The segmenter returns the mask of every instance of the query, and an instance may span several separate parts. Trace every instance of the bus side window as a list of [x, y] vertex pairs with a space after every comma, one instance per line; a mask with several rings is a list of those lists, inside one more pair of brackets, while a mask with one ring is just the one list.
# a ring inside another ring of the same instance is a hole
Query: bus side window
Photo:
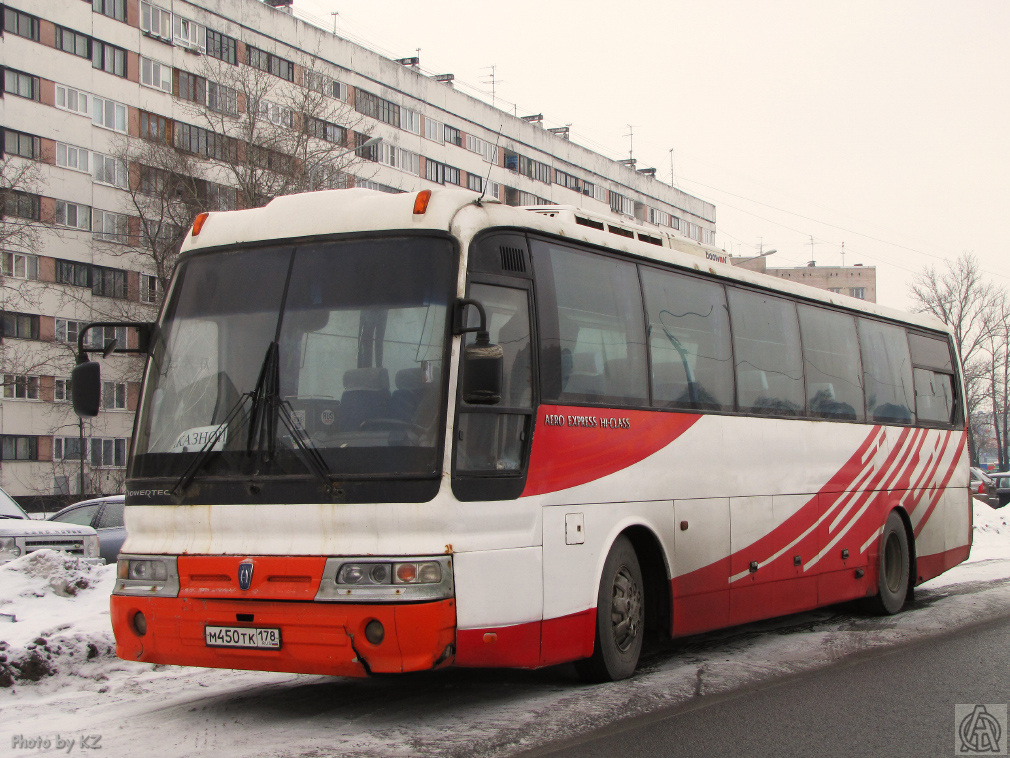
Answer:
[[[457, 430], [456, 469], [462, 472], [518, 472], [521, 468], [528, 421], [532, 413], [532, 369], [530, 337], [529, 301], [527, 290], [482, 284], [472, 284], [469, 296], [482, 304], [486, 312], [491, 343], [500, 345], [504, 351], [502, 403], [494, 406], [472, 406], [461, 403]], [[469, 326], [477, 326], [476, 308], [468, 310]], [[466, 344], [474, 343], [475, 335], [471, 333], [466, 335]]]
[[808, 305], [799, 305], [798, 309], [803, 345], [804, 372], [806, 377], [806, 395], [807, 413], [813, 417], [855, 421], [863, 421], [865, 417], [859, 347], [854, 317], [848, 314]]
[[858, 318], [858, 327], [863, 367], [867, 417], [877, 423], [910, 423], [914, 421], [913, 408], [914, 399], [912, 371], [908, 340], [904, 328], [864, 318]]
[[702, 410], [732, 410], [734, 404], [729, 319], [724, 290], [721, 285], [696, 278], [662, 271], [642, 266], [641, 272], [645, 295], [648, 319], [648, 341], [652, 368], [653, 406], [663, 408], [690, 408]]
[[736, 365], [739, 411], [766, 415], [801, 415], [804, 407], [803, 376], [798, 323], [794, 304], [787, 300], [741, 289], [729, 288], [729, 302], [733, 329], [734, 357]]
[[949, 346], [946, 340], [913, 333], [909, 333], [908, 338], [912, 364], [917, 416], [920, 422], [931, 422], [943, 424], [955, 424], [956, 414], [954, 369]]
[[557, 358], [554, 366], [545, 366], [544, 370], [555, 374], [546, 378], [544, 390], [555, 395], [546, 399], [564, 402], [607, 404], [612, 406], [629, 405], [646, 405], [648, 401], [647, 367], [640, 286], [636, 266], [632, 263], [552, 243], [533, 241], [535, 258], [550, 267], [556, 301], [557, 338], [544, 334], [545, 352], [553, 350]]

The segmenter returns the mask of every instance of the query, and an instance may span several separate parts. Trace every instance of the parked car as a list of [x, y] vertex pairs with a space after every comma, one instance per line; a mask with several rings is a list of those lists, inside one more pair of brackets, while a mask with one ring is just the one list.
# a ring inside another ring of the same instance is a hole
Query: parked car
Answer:
[[992, 508], [1001, 508], [1007, 505], [1010, 500], [1010, 471], [1005, 472], [999, 472], [988, 474], [992, 483], [986, 483], [984, 499]]
[[69, 506], [49, 517], [49, 521], [89, 526], [96, 530], [100, 546], [100, 555], [108, 563], [115, 563], [127, 534], [124, 522], [124, 503], [125, 499], [123, 495], [116, 495], [86, 500]]
[[68, 523], [56, 523], [30, 519], [27, 513], [6, 493], [0, 488], [0, 564], [6, 563], [28, 553], [47, 548], [69, 552], [91, 563], [100, 564], [104, 562], [100, 556], [98, 534], [91, 526]]
[[991, 476], [983, 470], [975, 467], [970, 467], [970, 487], [972, 495], [984, 500], [988, 491], [994, 485]]

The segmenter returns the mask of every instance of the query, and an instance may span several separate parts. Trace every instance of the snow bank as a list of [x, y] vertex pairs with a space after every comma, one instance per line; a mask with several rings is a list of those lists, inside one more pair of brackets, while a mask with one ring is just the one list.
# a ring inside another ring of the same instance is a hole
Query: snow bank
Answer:
[[65, 553], [48, 550], [40, 550], [0, 566], [0, 687], [9, 688], [19, 684], [40, 682], [52, 679], [57, 686], [64, 686], [72, 680], [78, 685], [84, 680], [100, 682], [107, 678], [106, 668], [116, 661], [110, 620], [109, 599], [115, 579], [115, 566], [93, 566]]

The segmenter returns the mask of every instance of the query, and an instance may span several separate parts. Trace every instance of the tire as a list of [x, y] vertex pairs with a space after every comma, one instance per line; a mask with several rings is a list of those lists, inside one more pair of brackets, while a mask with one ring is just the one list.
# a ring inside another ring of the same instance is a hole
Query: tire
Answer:
[[892, 615], [898, 613], [904, 605], [908, 592], [910, 569], [910, 553], [908, 537], [904, 523], [897, 511], [892, 511], [887, 518], [881, 535], [880, 546], [877, 596], [868, 599], [869, 610], [878, 615]]
[[640, 565], [632, 543], [621, 535], [614, 543], [605, 562], [598, 592], [594, 651], [592, 657], [575, 663], [580, 678], [588, 682], [601, 682], [614, 681], [630, 677], [636, 669], [641, 652], [644, 634], [644, 587]]

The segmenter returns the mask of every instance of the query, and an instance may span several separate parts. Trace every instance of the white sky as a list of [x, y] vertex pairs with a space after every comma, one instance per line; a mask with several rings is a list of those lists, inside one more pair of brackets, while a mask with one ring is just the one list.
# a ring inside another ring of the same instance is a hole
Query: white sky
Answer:
[[1010, 264], [1002, 248], [1010, 233], [1010, 7], [1006, 0], [968, 0], [955, 4], [933, 0], [749, 0], [626, 0], [618, 5], [597, 0], [538, 2], [514, 0], [504, 4], [393, 0], [369, 5], [336, 0], [295, 0], [296, 13], [331, 29], [335, 10], [338, 33], [392, 58], [419, 54], [424, 73], [454, 73], [459, 88], [472, 94], [485, 89], [490, 66], [496, 66], [498, 104], [521, 115], [543, 112], [546, 126], [571, 125], [573, 141], [615, 158], [628, 157], [628, 124], [634, 125], [634, 153], [640, 167], [657, 166], [661, 180], [670, 181], [672, 147], [675, 185], [717, 205], [717, 242], [735, 255], [755, 255], [758, 243], [778, 250], [768, 265], [840, 264], [843, 241], [846, 264], [877, 265], [879, 302], [907, 308], [907, 282], [921, 269], [972, 250], [998, 284], [1010, 285]]

